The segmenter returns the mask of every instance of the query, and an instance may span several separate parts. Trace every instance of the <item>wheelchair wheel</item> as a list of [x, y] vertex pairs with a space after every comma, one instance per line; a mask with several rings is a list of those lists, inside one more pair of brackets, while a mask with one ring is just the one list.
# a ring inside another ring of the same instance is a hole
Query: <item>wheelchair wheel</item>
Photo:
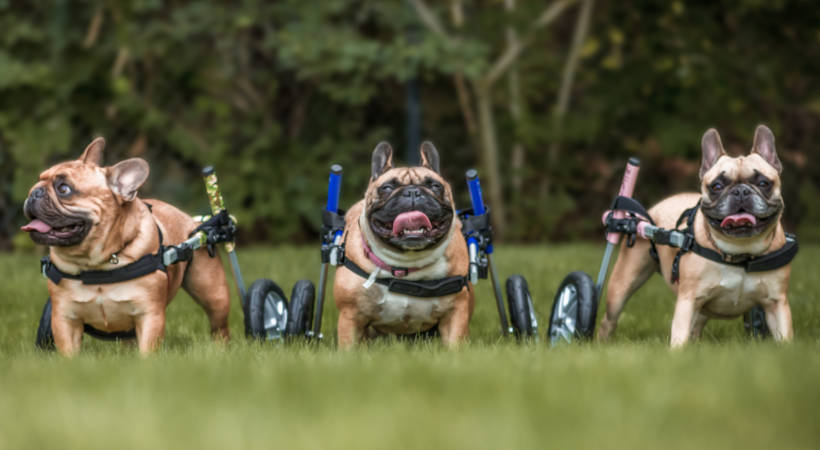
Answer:
[[562, 282], [556, 294], [551, 312], [548, 333], [548, 338], [552, 346], [562, 342], [571, 342], [576, 339], [582, 340], [590, 338], [594, 331], [597, 309], [597, 297], [594, 283], [589, 275], [580, 271], [576, 271], [569, 274]]
[[56, 349], [53, 335], [51, 327], [52, 304], [49, 296], [43, 308], [37, 331], [35, 344], [38, 349], [46, 351], [52, 351]]
[[519, 338], [526, 338], [537, 337], [537, 322], [528, 285], [524, 277], [520, 275], [514, 275], [506, 280], [506, 287], [509, 312], [514, 334]]
[[245, 304], [244, 318], [246, 337], [263, 340], [275, 340], [280, 339], [284, 336], [288, 320], [288, 304], [287, 299], [280, 287], [270, 279], [260, 279], [253, 282], [247, 292], [247, 298]]
[[743, 321], [744, 327], [748, 335], [753, 338], [763, 339], [768, 338], [771, 334], [766, 321], [765, 312], [760, 305], [756, 305], [743, 315]]
[[310, 327], [311, 321], [313, 316], [315, 292], [315, 288], [312, 282], [307, 280], [299, 280], [294, 286], [291, 295], [289, 313], [286, 330], [287, 336], [305, 336]]

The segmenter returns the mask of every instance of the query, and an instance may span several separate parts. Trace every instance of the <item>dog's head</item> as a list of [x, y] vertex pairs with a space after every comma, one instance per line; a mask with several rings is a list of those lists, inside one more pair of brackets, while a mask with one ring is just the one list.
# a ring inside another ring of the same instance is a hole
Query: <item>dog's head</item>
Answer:
[[422, 165], [415, 167], [393, 167], [392, 162], [393, 150], [387, 142], [381, 142], [375, 148], [372, 158], [372, 174], [365, 198], [365, 216], [367, 225], [374, 236], [388, 246], [400, 251], [416, 251], [429, 249], [435, 247], [449, 234], [455, 216], [453, 195], [450, 186], [439, 173], [439, 154], [431, 142], [423, 142], [420, 148]]
[[28, 232], [35, 243], [61, 247], [76, 246], [89, 242], [104, 242], [119, 216], [121, 210], [136, 198], [137, 191], [147, 178], [149, 171], [148, 163], [138, 158], [128, 159], [110, 167], [100, 167], [105, 142], [104, 138], [97, 138], [88, 145], [79, 159], [55, 165], [41, 173], [38, 180], [31, 189], [24, 205], [24, 214], [31, 221], [21, 229]]
[[732, 158], [725, 154], [718, 132], [714, 129], [707, 130], [702, 139], [703, 160], [700, 171], [702, 198], [702, 210], [706, 217], [709, 226], [720, 236], [737, 239], [753, 239], [763, 235], [774, 227], [779, 222], [784, 206], [781, 194], [781, 182], [780, 175], [782, 167], [775, 150], [775, 140], [770, 128], [760, 124], [756, 129], [750, 154]]

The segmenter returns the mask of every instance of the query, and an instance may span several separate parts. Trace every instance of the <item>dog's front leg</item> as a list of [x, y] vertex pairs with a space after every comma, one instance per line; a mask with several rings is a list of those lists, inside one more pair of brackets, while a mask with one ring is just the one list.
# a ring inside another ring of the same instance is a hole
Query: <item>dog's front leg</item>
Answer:
[[350, 350], [361, 341], [366, 324], [359, 316], [353, 306], [340, 309], [337, 327], [338, 341], [338, 348], [344, 350]]
[[791, 341], [793, 337], [792, 319], [791, 315], [790, 306], [786, 294], [784, 294], [778, 299], [763, 306], [766, 316], [766, 320], [773, 337], [777, 341]]
[[469, 323], [472, 312], [471, 292], [465, 289], [458, 296], [452, 310], [442, 317], [438, 325], [439, 331], [443, 344], [449, 348], [455, 348], [469, 336]]
[[161, 343], [164, 336], [165, 322], [165, 315], [164, 309], [159, 310], [141, 315], [136, 318], [135, 325], [137, 338], [137, 342], [139, 350], [142, 355], [147, 355], [155, 351]]
[[63, 316], [56, 307], [53, 307], [51, 321], [55, 345], [59, 352], [64, 356], [70, 357], [76, 355], [81, 349], [83, 334], [83, 326], [82, 322], [75, 320], [71, 320]]
[[671, 330], [670, 344], [672, 348], [679, 348], [683, 346], [688, 342], [694, 323], [695, 313], [695, 300], [688, 295], [684, 294], [679, 294], [675, 306]]

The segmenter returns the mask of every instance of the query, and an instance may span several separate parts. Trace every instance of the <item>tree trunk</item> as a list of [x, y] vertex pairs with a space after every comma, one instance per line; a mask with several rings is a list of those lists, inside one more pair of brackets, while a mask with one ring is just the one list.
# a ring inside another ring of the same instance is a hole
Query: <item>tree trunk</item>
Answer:
[[502, 183], [498, 159], [498, 147], [492, 105], [491, 93], [487, 87], [481, 84], [475, 84], [475, 94], [477, 102], [480, 127], [480, 135], [482, 163], [489, 194], [489, 204], [493, 210], [492, 217], [492, 223], [496, 236], [503, 237], [505, 230], [505, 210], [502, 192]]
[[[521, 189], [523, 184], [523, 169], [526, 157], [524, 147], [515, 135], [513, 143], [511, 155], [511, 162], [510, 181], [517, 203], [520, 196]], [[519, 126], [522, 116], [522, 106], [520, 88], [520, 81], [517, 63], [513, 63], [510, 68], [508, 79], [509, 103], [509, 110], [515, 126]], [[516, 29], [508, 23], [506, 30], [506, 37], [508, 47], [518, 46], [518, 38]], [[515, 10], [515, 0], [505, 0], [505, 9], [510, 13]]]

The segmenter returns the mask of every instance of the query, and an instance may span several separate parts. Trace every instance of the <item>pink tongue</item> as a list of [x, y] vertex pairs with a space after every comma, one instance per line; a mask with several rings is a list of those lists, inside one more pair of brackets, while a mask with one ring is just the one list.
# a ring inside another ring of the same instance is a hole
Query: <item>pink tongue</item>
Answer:
[[46, 233], [53, 228], [39, 219], [35, 219], [28, 224], [20, 228], [22, 229], [20, 230], [28, 232], [35, 231], [42, 233]]
[[395, 236], [399, 235], [402, 230], [415, 230], [421, 228], [431, 229], [432, 227], [430, 220], [425, 214], [419, 211], [410, 211], [399, 214], [394, 220], [392, 234]]
[[756, 217], [751, 214], [747, 213], [738, 213], [740, 214], [735, 214], [725, 217], [721, 223], [721, 227], [726, 227], [727, 225], [736, 226], [749, 225], [753, 226], [756, 225], [757, 221]]

